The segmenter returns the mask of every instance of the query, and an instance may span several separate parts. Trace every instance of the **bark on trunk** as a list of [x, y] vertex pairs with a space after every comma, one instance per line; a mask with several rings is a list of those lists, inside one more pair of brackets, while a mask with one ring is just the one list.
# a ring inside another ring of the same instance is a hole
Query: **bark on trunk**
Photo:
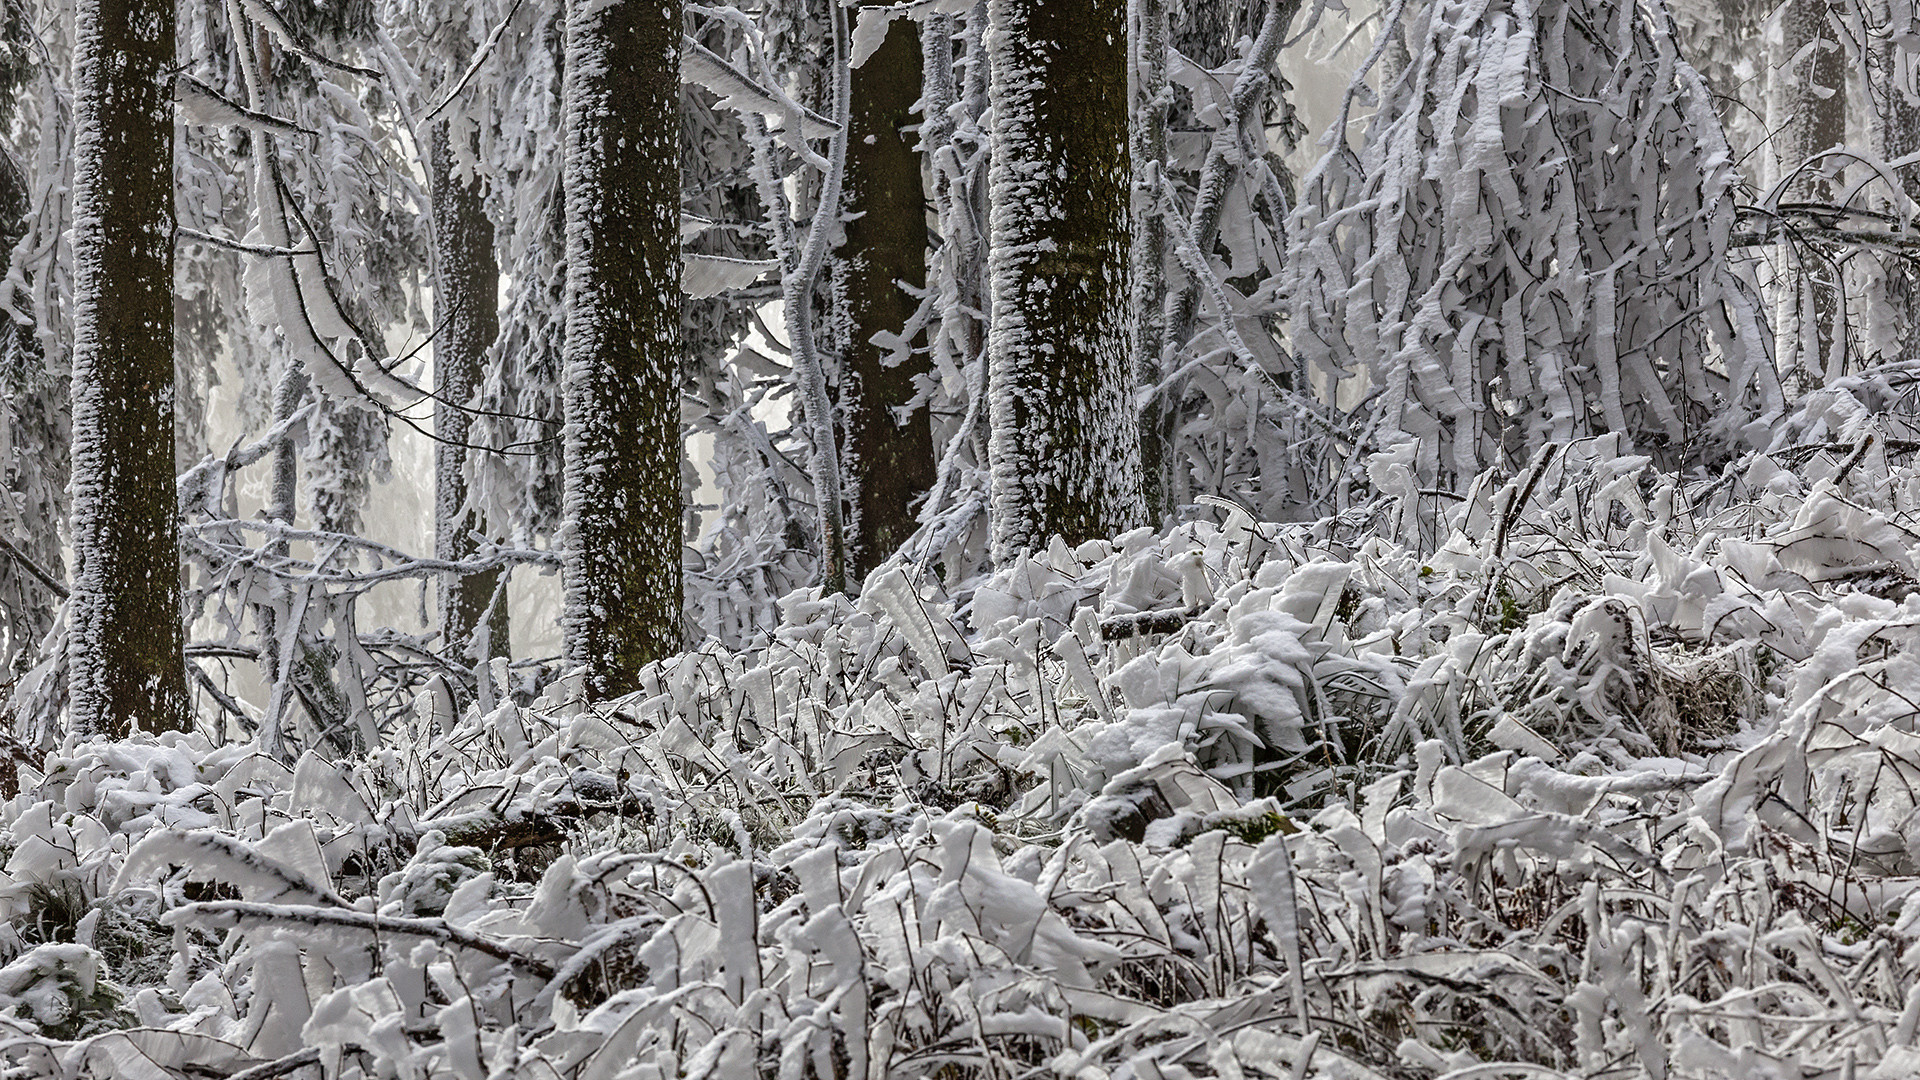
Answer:
[[[1134, 366], [1142, 391], [1152, 392], [1160, 383], [1167, 332], [1165, 313], [1168, 228], [1158, 208], [1169, 165], [1167, 125], [1172, 100], [1167, 76], [1168, 14], [1165, 0], [1141, 0], [1136, 7], [1135, 45], [1136, 105], [1131, 151], [1134, 176], [1134, 308], [1138, 315]], [[1167, 457], [1171, 435], [1167, 422], [1171, 413], [1157, 393], [1148, 399], [1140, 414], [1142, 468], [1145, 504], [1152, 519], [1158, 521], [1171, 513]]]
[[603, 699], [633, 690], [642, 666], [679, 649], [682, 639], [679, 224], [681, 135], [679, 68], [683, 6], [676, 0], [573, 5], [569, 14], [565, 97], [566, 137], [567, 297], [565, 357], [566, 432], [563, 623], [567, 659], [584, 672], [588, 698]]
[[121, 736], [134, 727], [152, 731], [190, 727], [184, 679], [174, 458], [173, 378], [173, 108], [169, 77], [174, 66], [175, 16], [172, 0], [81, 0], [77, 9], [73, 255], [76, 270], [73, 375], [73, 540], [75, 564], [70, 630], [71, 723], [77, 731]]
[[[1782, 52], [1775, 69], [1779, 158], [1783, 169], [1797, 170], [1781, 201], [1831, 203], [1836, 197], [1828, 171], [1819, 166], [1800, 168], [1812, 156], [1847, 142], [1847, 64], [1829, 20], [1837, 14], [1833, 0], [1789, 0], [1782, 14]], [[1780, 337], [1794, 357], [1793, 367], [1805, 381], [1827, 381], [1840, 376], [1846, 345], [1832, 334], [1838, 306], [1837, 268], [1809, 255], [1803, 265], [1790, 273], [1786, 316]]]
[[[1887, 38], [1875, 39], [1869, 77], [1876, 82], [1873, 123], [1876, 151], [1883, 161], [1893, 162], [1920, 152], [1920, 100], [1913, 95], [1901, 67], [1901, 46]], [[1884, 337], [1891, 338], [1893, 354], [1883, 359], [1904, 362], [1920, 361], [1920, 271], [1906, 258], [1886, 261], [1888, 318], [1891, 323]], [[1908, 165], [1895, 170], [1906, 199], [1920, 205], [1920, 166]], [[1878, 4], [1882, 18], [1889, 16], [1885, 3]], [[1887, 208], [1901, 214], [1905, 209], [1895, 206]]]
[[992, 552], [996, 563], [1044, 547], [1055, 533], [1073, 543], [1126, 530], [1144, 521], [1139, 439], [1131, 351], [1127, 34], [1126, 5], [1118, 0], [991, 0], [989, 41], [994, 119], [992, 142], [990, 396], [992, 479]]
[[[465, 467], [472, 417], [464, 409], [471, 406], [482, 377], [485, 355], [499, 334], [498, 296], [499, 274], [491, 223], [484, 211], [483, 192], [476, 176], [458, 176], [446, 123], [436, 124], [430, 139], [429, 166], [434, 236], [434, 301], [439, 328], [434, 344], [436, 396], [435, 429], [441, 441], [435, 445], [435, 557], [456, 562], [474, 555], [479, 546], [474, 534], [485, 534], [486, 525], [469, 505]], [[504, 598], [493, 603], [502, 572], [498, 569], [467, 575], [447, 575], [439, 586], [444, 641], [477, 664], [507, 653], [508, 613]], [[473, 638], [484, 619], [487, 630], [480, 641]]]
[[912, 507], [935, 483], [935, 463], [929, 412], [924, 404], [902, 419], [897, 414], [916, 396], [916, 379], [932, 370], [925, 348], [920, 338], [888, 348], [874, 343], [876, 333], [903, 335], [919, 304], [899, 284], [925, 289], [928, 234], [920, 155], [909, 131], [922, 87], [922, 57], [917, 24], [909, 19], [893, 19], [882, 45], [851, 76], [851, 107], [843, 204], [851, 215], [836, 262], [837, 296], [844, 308], [841, 391], [849, 501], [853, 512], [849, 563], [856, 580], [898, 550], [916, 526]]

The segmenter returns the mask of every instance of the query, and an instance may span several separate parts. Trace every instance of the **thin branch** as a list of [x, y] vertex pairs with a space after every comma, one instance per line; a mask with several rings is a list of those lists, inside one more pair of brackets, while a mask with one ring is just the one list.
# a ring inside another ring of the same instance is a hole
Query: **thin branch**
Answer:
[[241, 721], [243, 726], [251, 728], [254, 721], [237, 700], [218, 687], [204, 669], [198, 663], [190, 663], [185, 666], [198, 685], [221, 707]]
[[187, 904], [163, 916], [170, 923], [201, 916], [237, 922], [304, 923], [361, 930], [374, 935], [389, 934], [439, 941], [498, 959], [544, 981], [552, 978], [555, 970], [543, 961], [523, 954], [500, 942], [431, 918], [387, 916], [350, 909], [303, 904], [278, 904], [243, 901], [213, 901]]
[[[415, 556], [391, 547], [348, 534], [299, 529], [271, 521], [223, 518], [182, 526], [182, 539], [209, 554], [251, 561], [260, 571], [284, 578], [363, 586], [435, 574], [475, 574], [506, 566], [528, 564], [559, 566], [559, 556], [555, 552], [532, 549], [491, 548], [468, 560], [455, 561]], [[323, 568], [331, 556], [315, 561], [282, 556], [269, 563], [261, 550], [224, 545], [211, 537], [237, 531], [253, 531], [267, 534], [267, 540], [276, 543], [300, 542], [335, 545], [333, 550], [348, 549], [369, 553], [390, 566], [368, 571], [328, 570]]]
[[1883, 250], [1909, 259], [1920, 259], [1920, 235], [1899, 235], [1873, 231], [1805, 226], [1790, 226], [1784, 229], [1774, 229], [1762, 232], [1743, 232], [1731, 234], [1728, 246], [1736, 248], [1768, 246], [1795, 241], [1815, 241], [1847, 246]]
[[317, 253], [313, 247], [281, 247], [272, 245], [254, 244], [219, 236], [188, 227], [176, 225], [175, 231], [176, 241], [183, 240], [208, 243], [232, 251], [264, 257], [289, 257]]
[[466, 70], [457, 82], [421, 120], [420, 124], [429, 124], [461, 94], [478, 72], [497, 44], [509, 24], [519, 10], [522, 0], [515, 0], [512, 6], [475, 53]]
[[234, 102], [201, 80], [182, 73], [175, 76], [176, 99], [192, 116], [194, 122], [218, 126], [237, 126], [256, 131], [319, 139], [319, 132], [290, 121]]
[[271, 1080], [319, 1062], [321, 1050], [311, 1047], [277, 1059], [231, 1074], [227, 1080]]
[[335, 60], [317, 52], [295, 33], [281, 15], [263, 0], [242, 0], [242, 5], [248, 17], [268, 30], [287, 51], [320, 66], [376, 80], [383, 79], [383, 73], [374, 69], [360, 67]]
[[3, 537], [0, 537], [0, 549], [62, 600], [70, 598], [70, 590], [64, 585], [39, 566], [15, 545]]

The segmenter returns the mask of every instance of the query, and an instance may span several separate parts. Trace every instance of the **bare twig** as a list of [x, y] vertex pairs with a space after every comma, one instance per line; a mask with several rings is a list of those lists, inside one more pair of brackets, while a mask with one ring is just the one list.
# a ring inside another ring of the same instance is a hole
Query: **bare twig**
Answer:
[[[1839, 442], [1801, 444], [1771, 452], [1767, 455], [1786, 464], [1798, 464], [1819, 453], [1855, 452], [1859, 449], [1859, 444]], [[1907, 453], [1920, 452], [1920, 440], [1885, 439], [1883, 445], [1887, 453]]]
[[243, 901], [211, 901], [184, 905], [165, 916], [167, 922], [202, 917], [240, 922], [301, 923], [357, 929], [376, 935], [387, 934], [436, 940], [498, 959], [546, 981], [552, 978], [555, 970], [544, 961], [525, 955], [500, 942], [447, 924], [441, 919], [389, 916], [349, 909], [306, 904], [279, 904]]
[[278, 1059], [260, 1064], [232, 1074], [227, 1080], [271, 1080], [308, 1066], [319, 1064], [320, 1049], [310, 1047]]
[[177, 239], [211, 244], [232, 251], [264, 257], [290, 257], [314, 253], [316, 249], [311, 246], [291, 247], [249, 243], [220, 236], [185, 226], [176, 225], [175, 234]]
[[1174, 633], [1200, 614], [1195, 609], [1166, 609], [1109, 617], [1100, 621], [1099, 626], [1101, 638], [1106, 641], [1123, 640], [1144, 635]]
[[0, 551], [3, 551], [44, 585], [59, 598], [63, 600], [70, 598], [70, 590], [64, 585], [35, 563], [15, 545], [4, 538], [0, 536]]
[[1877, 439], [1872, 433], [1868, 433], [1861, 440], [1857, 446], [1835, 473], [1834, 482], [1837, 485], [1844, 482], [1847, 476], [1864, 458]]

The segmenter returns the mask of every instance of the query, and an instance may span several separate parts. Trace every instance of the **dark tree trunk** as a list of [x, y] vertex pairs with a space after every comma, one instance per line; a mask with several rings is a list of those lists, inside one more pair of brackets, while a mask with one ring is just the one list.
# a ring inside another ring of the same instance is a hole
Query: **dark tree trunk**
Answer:
[[838, 298], [844, 306], [841, 391], [849, 501], [854, 514], [849, 559], [854, 576], [863, 575], [899, 549], [916, 525], [912, 507], [935, 483], [935, 462], [929, 413], [924, 404], [902, 420], [896, 414], [916, 395], [916, 379], [932, 370], [925, 352], [907, 352], [908, 341], [888, 348], [874, 343], [875, 333], [902, 335], [919, 304], [898, 283], [925, 288], [928, 234], [920, 158], [913, 134], [902, 130], [912, 123], [922, 84], [922, 60], [917, 24], [909, 19], [893, 19], [881, 46], [853, 74], [843, 205], [857, 217], [847, 222], [836, 268]]
[[175, 22], [173, 0], [80, 0], [77, 11], [73, 257], [76, 267], [73, 374], [73, 543], [75, 564], [70, 630], [71, 723], [76, 730], [122, 736], [134, 727], [150, 731], [190, 727], [184, 680], [174, 456], [173, 377], [173, 106], [169, 79], [174, 66]]
[[[485, 532], [485, 524], [469, 506], [465, 467], [472, 416], [463, 409], [471, 407], [482, 376], [485, 355], [499, 334], [498, 298], [499, 276], [491, 223], [484, 211], [482, 190], [478, 177], [458, 175], [445, 123], [434, 126], [428, 151], [434, 236], [434, 303], [439, 327], [434, 346], [436, 395], [435, 430], [441, 441], [435, 445], [435, 557], [455, 561], [471, 557], [479, 547], [474, 534]], [[449, 647], [466, 650], [477, 628], [486, 622], [485, 640], [469, 658], [478, 664], [508, 651], [508, 612], [504, 601], [492, 603], [502, 573], [497, 569], [471, 575], [450, 575], [440, 583], [443, 636]]]
[[1132, 392], [1129, 201], [1130, 190], [1126, 4], [1120, 0], [991, 0], [989, 45], [994, 116], [991, 171], [991, 282], [990, 387], [993, 558], [997, 563], [1045, 546], [1054, 533], [1074, 542], [1121, 532], [1144, 521], [1138, 426]]
[[680, 363], [680, 98], [681, 2], [574, 4], [569, 15], [565, 97], [566, 135], [567, 296], [565, 358], [565, 649], [568, 662], [585, 670], [586, 695], [595, 701], [631, 691], [644, 664], [676, 651], [682, 643]]

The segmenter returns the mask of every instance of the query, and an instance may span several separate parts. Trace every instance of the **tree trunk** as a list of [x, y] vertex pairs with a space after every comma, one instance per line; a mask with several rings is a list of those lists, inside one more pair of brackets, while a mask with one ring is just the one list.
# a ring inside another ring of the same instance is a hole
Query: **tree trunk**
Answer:
[[[250, 139], [254, 209], [263, 240], [276, 247], [291, 246], [272, 136], [260, 131]], [[248, 107], [257, 111], [266, 110], [266, 90], [271, 78], [272, 39], [246, 17], [239, 0], [228, 0], [227, 13]], [[300, 448], [291, 430], [275, 441], [270, 463], [269, 480], [263, 512], [267, 520], [291, 527], [297, 523]], [[283, 634], [299, 635], [300, 627], [281, 627], [280, 613], [293, 610], [293, 588], [282, 580], [271, 591], [274, 595], [258, 608], [262, 674], [270, 687], [279, 687], [283, 674], [281, 660]], [[273, 386], [270, 418], [276, 426], [293, 415], [307, 393], [308, 378], [283, 336], [271, 343]], [[278, 753], [281, 737], [280, 714], [271, 709], [262, 743]], [[284, 558], [292, 551], [289, 542], [275, 537], [264, 548], [271, 558]], [[285, 701], [284, 691], [269, 701]]]
[[[1920, 101], [1911, 94], [1903, 64], [1913, 65], [1914, 57], [1901, 57], [1903, 46], [1886, 37], [1874, 39], [1868, 76], [1872, 83], [1874, 148], [1884, 162], [1893, 162], [1920, 152]], [[1875, 316], [1888, 322], [1878, 335], [1888, 346], [1882, 359], [1903, 362], [1920, 361], [1920, 274], [1908, 259], [1888, 259], [1884, 262], [1886, 278], [1886, 310], [1876, 310]], [[1915, 204], [1920, 204], [1920, 165], [1908, 165], [1895, 170], [1903, 194]], [[1888, 4], [1880, 0], [1876, 13], [1883, 21], [1891, 18]], [[1893, 204], [1885, 209], [1906, 216], [1906, 208]]]
[[680, 352], [681, 267], [679, 245], [681, 2], [574, 4], [569, 12], [565, 86], [567, 261], [565, 368], [564, 632], [567, 661], [584, 670], [586, 695], [594, 701], [629, 692], [644, 664], [676, 651], [682, 643]]
[[132, 728], [185, 730], [191, 721], [185, 693], [174, 456], [173, 379], [173, 108], [170, 79], [174, 65], [175, 17], [172, 0], [80, 0], [77, 11], [74, 177], [73, 536], [75, 566], [70, 629], [70, 718], [75, 731], [123, 736]]
[[[1165, 313], [1168, 228], [1160, 209], [1162, 190], [1168, 179], [1168, 120], [1172, 98], [1168, 84], [1167, 63], [1169, 25], [1166, 0], [1141, 0], [1134, 9], [1138, 23], [1134, 28], [1137, 107], [1134, 111], [1132, 138], [1134, 249], [1134, 309], [1138, 314], [1134, 366], [1143, 391], [1153, 392], [1162, 379], [1167, 332]], [[1167, 460], [1171, 434], [1167, 422], [1172, 412], [1155, 392], [1139, 413], [1144, 502], [1153, 521], [1171, 514]]]
[[[1832, 203], [1836, 197], [1827, 162], [1801, 168], [1814, 155], [1847, 142], [1847, 59], [1828, 20], [1838, 14], [1834, 0], [1789, 0], [1782, 14], [1781, 56], [1773, 71], [1780, 166], [1794, 175], [1784, 191], [1782, 202]], [[1840, 376], [1846, 344], [1832, 335], [1839, 301], [1838, 268], [1805, 251], [1804, 269], [1795, 268], [1787, 278], [1789, 293], [1780, 335], [1803, 382], [1822, 382]]]
[[[7, 422], [0, 443], [8, 504], [0, 508], [1, 537], [20, 549], [20, 557], [0, 556], [0, 603], [6, 638], [0, 669], [11, 675], [25, 674], [39, 659], [38, 647], [51, 627], [60, 601], [39, 573], [55, 579], [63, 572], [60, 527], [67, 517], [69, 394], [67, 380], [48, 373], [36, 326], [0, 315], [0, 393], [4, 393]], [[32, 28], [21, 0], [0, 0], [0, 124], [15, 123], [18, 95], [30, 72]], [[0, 148], [0, 260], [5, 260], [26, 232], [32, 210], [30, 184], [14, 155]], [[0, 763], [0, 779], [11, 773]]]
[[991, 165], [990, 372], [992, 555], [997, 564], [1045, 546], [1054, 533], [1073, 543], [1126, 530], [1144, 521], [1139, 436], [1132, 389], [1128, 205], [1130, 192], [1126, 5], [1120, 0], [991, 0], [989, 42], [994, 116]]
[[[428, 158], [434, 233], [434, 301], [439, 328], [434, 344], [436, 397], [435, 430], [441, 441], [435, 445], [435, 557], [445, 560], [463, 560], [478, 551], [474, 533], [483, 532], [486, 525], [469, 505], [465, 468], [472, 417], [463, 409], [471, 406], [482, 376], [484, 357], [499, 333], [498, 299], [499, 275], [491, 223], [484, 211], [483, 193], [477, 176], [458, 176], [445, 122], [433, 128]], [[509, 624], [506, 602], [492, 603], [502, 572], [497, 569], [470, 575], [448, 575], [440, 583], [443, 640], [478, 664], [507, 652]], [[482, 640], [469, 644], [484, 619], [487, 628]]]
[[903, 335], [919, 304], [898, 283], [925, 289], [928, 233], [920, 157], [908, 132], [922, 88], [922, 59], [917, 24], [911, 19], [893, 19], [881, 46], [853, 74], [843, 205], [854, 217], [845, 223], [845, 240], [836, 260], [837, 298], [843, 306], [841, 402], [846, 426], [846, 473], [853, 515], [849, 563], [856, 579], [898, 550], [916, 526], [912, 507], [935, 483], [935, 463], [929, 412], [924, 404], [903, 419], [896, 415], [917, 394], [916, 379], [932, 371], [928, 356], [908, 349], [923, 342], [899, 341], [884, 347], [873, 340], [877, 333]]

